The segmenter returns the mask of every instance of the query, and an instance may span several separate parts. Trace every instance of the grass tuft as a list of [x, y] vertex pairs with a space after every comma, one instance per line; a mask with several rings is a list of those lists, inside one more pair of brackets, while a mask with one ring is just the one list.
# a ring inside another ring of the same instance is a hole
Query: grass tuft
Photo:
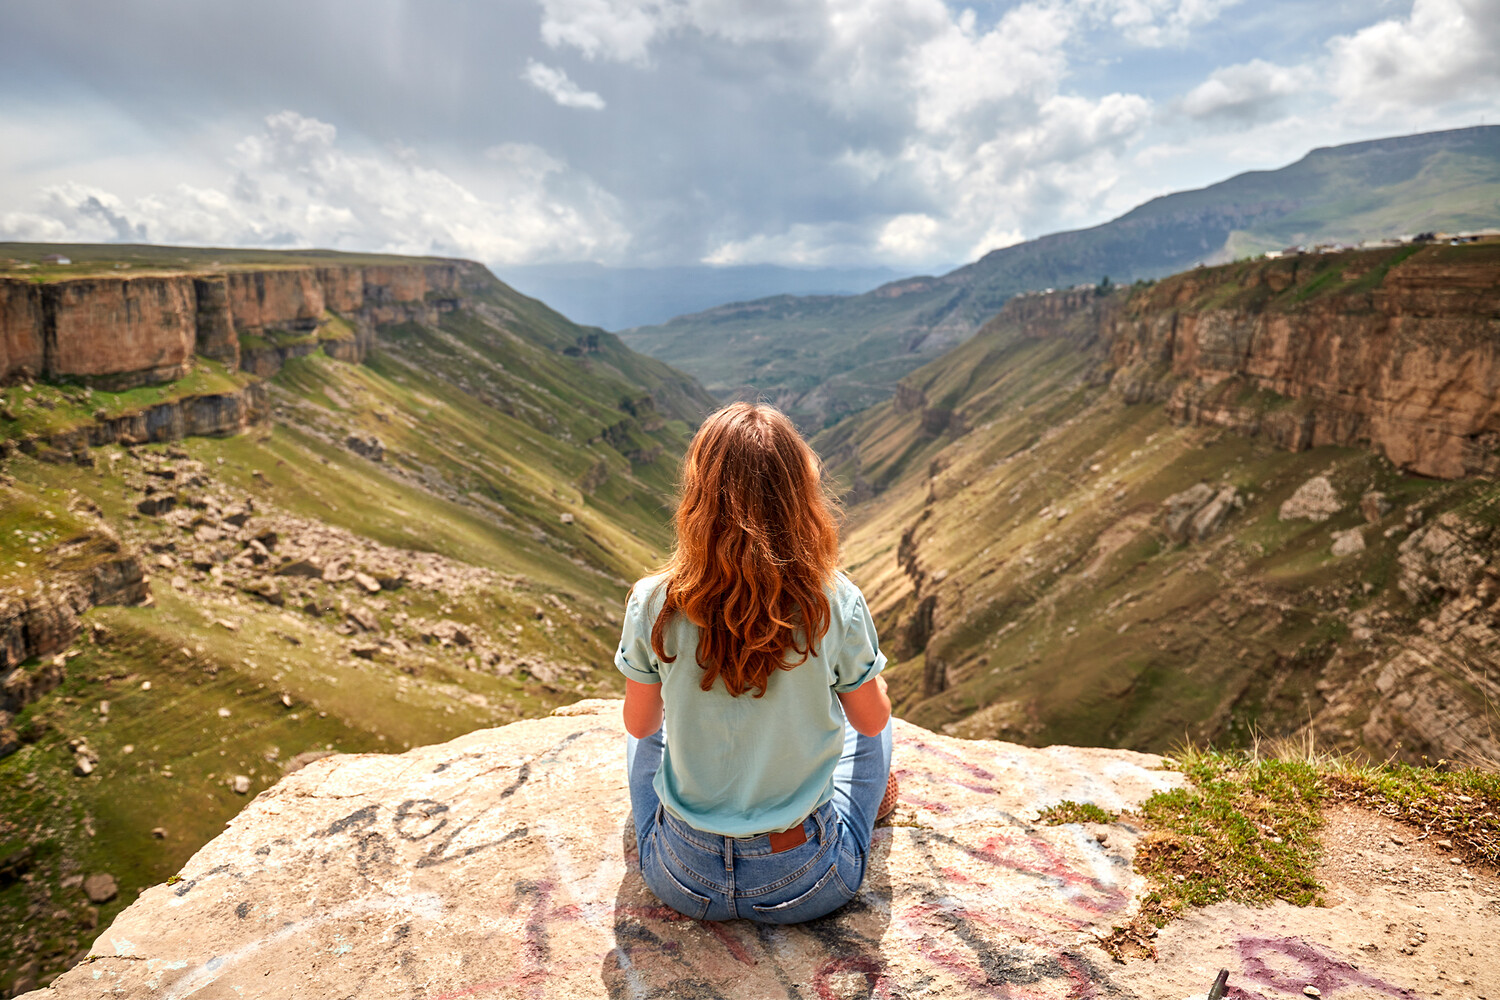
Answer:
[[1109, 824], [1115, 822], [1117, 816], [1092, 803], [1078, 803], [1068, 799], [1043, 809], [1037, 820], [1037, 824], [1052, 826], [1074, 823], [1090, 823]]
[[1139, 871], [1155, 879], [1160, 887], [1163, 914], [1224, 901], [1261, 904], [1280, 899], [1301, 907], [1321, 901], [1314, 870], [1321, 849], [1316, 835], [1322, 824], [1320, 806], [1324, 793], [1317, 766], [1305, 762], [1255, 758], [1247, 754], [1187, 748], [1174, 755], [1173, 764], [1189, 776], [1192, 786], [1155, 794], [1139, 810], [1151, 829], [1135, 861]]

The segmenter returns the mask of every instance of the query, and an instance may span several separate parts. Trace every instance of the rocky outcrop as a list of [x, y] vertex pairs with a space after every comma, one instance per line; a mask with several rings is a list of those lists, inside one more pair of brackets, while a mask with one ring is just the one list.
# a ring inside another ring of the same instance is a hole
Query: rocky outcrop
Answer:
[[311, 763], [260, 795], [185, 865], [177, 882], [148, 889], [97, 939], [84, 962], [35, 996], [65, 998], [105, 995], [410, 996], [708, 996], [990, 995], [999, 984], [1017, 984], [1038, 998], [1114, 993], [1122, 967], [1112, 963], [1096, 939], [1134, 914], [1146, 887], [1130, 866], [1140, 834], [1129, 824], [1034, 826], [1029, 817], [1066, 798], [1120, 811], [1182, 781], [1151, 756], [1115, 750], [1025, 747], [947, 738], [897, 722], [895, 766], [903, 788], [895, 824], [876, 829], [868, 878], [854, 902], [815, 924], [781, 927], [692, 921], [664, 907], [649, 893], [639, 875], [625, 777], [620, 702], [582, 702], [546, 719], [525, 721], [403, 754], [332, 757]]
[[[337, 356], [361, 361], [376, 326], [407, 321], [434, 323], [442, 312], [456, 308], [470, 264], [457, 261], [444, 262], [335, 267], [280, 267], [166, 275], [76, 277], [39, 284], [20, 279], [0, 279], [0, 385], [27, 378], [82, 381], [100, 388], [118, 389], [174, 379], [187, 373], [195, 353], [238, 368], [241, 336], [306, 335], [313, 350], [326, 338], [316, 335], [333, 313], [352, 329], [327, 338]], [[254, 359], [248, 368], [262, 370], [269, 361]]]
[[47, 571], [40, 584], [0, 592], [0, 679], [10, 691], [10, 673], [29, 658], [49, 656], [64, 649], [76, 636], [79, 629], [78, 616], [93, 606], [112, 604], [138, 604], [145, 600], [149, 592], [144, 569], [137, 555], [124, 547], [118, 538], [102, 525], [86, 535], [69, 539], [41, 557], [46, 560]]
[[1236, 488], [1232, 486], [1214, 487], [1206, 483], [1200, 483], [1167, 498], [1162, 504], [1165, 528], [1169, 537], [1178, 542], [1205, 540], [1218, 532], [1233, 511], [1243, 507], [1243, 500]]
[[1500, 259], [1492, 244], [1467, 247], [1406, 248], [1310, 256], [1189, 271], [1132, 294], [1121, 315], [1103, 321], [1116, 388], [1130, 400], [1163, 399], [1175, 420], [1223, 426], [1296, 450], [1328, 444], [1375, 446], [1401, 468], [1448, 479], [1500, 467]]
[[154, 405], [134, 413], [99, 419], [92, 423], [41, 438], [33, 436], [23, 438], [13, 443], [0, 440], [0, 459], [13, 447], [27, 453], [59, 460], [82, 456], [87, 448], [115, 444], [132, 445], [180, 439], [185, 436], [226, 436], [240, 433], [267, 418], [270, 412], [269, 394], [263, 384], [252, 383], [237, 391], [191, 396]]
[[[1352, 645], [1340, 659], [1356, 669], [1325, 690], [1326, 706], [1315, 720], [1319, 733], [1330, 737], [1355, 727], [1366, 745], [1412, 762], [1443, 759], [1471, 762], [1500, 760], [1500, 680], [1500, 559], [1496, 558], [1500, 529], [1450, 511], [1414, 531], [1399, 545], [1397, 587], [1420, 612], [1413, 628], [1396, 628], [1389, 612], [1358, 612], [1352, 618]], [[1335, 552], [1364, 545], [1360, 528], [1334, 534]]]
[[1087, 347], [1111, 330], [1123, 301], [1123, 296], [1089, 286], [1039, 294], [1023, 294], [1010, 299], [997, 315], [993, 322], [1013, 327], [1025, 338], [1034, 339], [1064, 338], [1075, 342], [1081, 347]]
[[1316, 476], [1301, 484], [1293, 494], [1281, 504], [1278, 510], [1278, 518], [1283, 521], [1306, 519], [1316, 522], [1323, 522], [1344, 509], [1344, 505], [1327, 476]]

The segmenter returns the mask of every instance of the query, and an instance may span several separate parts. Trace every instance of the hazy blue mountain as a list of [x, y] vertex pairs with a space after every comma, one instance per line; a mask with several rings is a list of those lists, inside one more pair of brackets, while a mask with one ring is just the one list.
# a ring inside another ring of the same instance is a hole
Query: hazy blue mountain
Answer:
[[611, 268], [588, 263], [495, 267], [494, 271], [511, 286], [546, 303], [575, 322], [612, 330], [658, 323], [721, 303], [781, 294], [812, 295], [862, 293], [901, 276], [900, 272], [885, 268], [836, 269], [832, 268], [799, 269], [767, 265], [717, 267]]

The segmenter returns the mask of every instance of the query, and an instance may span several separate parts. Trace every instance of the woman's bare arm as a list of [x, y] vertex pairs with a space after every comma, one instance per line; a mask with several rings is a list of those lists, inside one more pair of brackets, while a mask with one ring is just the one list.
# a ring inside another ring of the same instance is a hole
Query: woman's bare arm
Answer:
[[865, 736], [877, 736], [883, 731], [891, 715], [891, 706], [887, 692], [887, 685], [883, 676], [878, 675], [853, 691], [838, 695], [846, 716], [855, 730]]
[[643, 739], [655, 733], [661, 726], [663, 719], [663, 703], [659, 684], [647, 684], [626, 678], [627, 689], [623, 714], [627, 732], [639, 739]]

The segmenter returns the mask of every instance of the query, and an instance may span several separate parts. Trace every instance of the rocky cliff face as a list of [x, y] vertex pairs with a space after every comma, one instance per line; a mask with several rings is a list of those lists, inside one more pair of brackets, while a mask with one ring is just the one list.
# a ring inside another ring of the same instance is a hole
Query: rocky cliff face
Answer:
[[[373, 326], [413, 320], [433, 323], [439, 313], [456, 307], [468, 264], [456, 261], [403, 265], [271, 268], [203, 274], [79, 277], [39, 284], [21, 279], [0, 279], [0, 385], [29, 378], [83, 381], [98, 388], [121, 389], [179, 378], [188, 372], [194, 353], [260, 374], [273, 374], [292, 340], [303, 340], [313, 348], [326, 339], [345, 360], [360, 360], [373, 337]], [[320, 334], [332, 312], [343, 318], [354, 334], [326, 338]], [[241, 339], [247, 337], [250, 345], [242, 357]]]
[[270, 412], [269, 394], [264, 384], [252, 383], [237, 391], [189, 396], [143, 408], [139, 411], [115, 417], [109, 417], [44, 437], [29, 436], [13, 441], [0, 439], [0, 460], [17, 451], [57, 462], [72, 460], [90, 465], [87, 449], [112, 444], [134, 445], [174, 440], [187, 436], [226, 436], [240, 433], [267, 418]]
[[1107, 342], [1116, 387], [1130, 400], [1163, 398], [1174, 419], [1223, 426], [1296, 450], [1328, 444], [1373, 446], [1402, 469], [1449, 479], [1500, 467], [1500, 276], [1500, 243], [1467, 247], [1434, 246], [1299, 257], [1186, 272], [1130, 296], [1118, 313], [1103, 317], [1100, 333]]
[[[79, 535], [69, 535], [49, 551], [38, 555], [45, 565], [45, 573], [34, 586], [0, 589], [0, 725], [2, 729], [8, 720], [4, 713], [17, 711], [46, 687], [38, 688], [18, 667], [30, 658], [55, 655], [73, 641], [80, 629], [78, 616], [94, 606], [110, 604], [138, 604], [145, 600], [149, 592], [145, 571], [137, 553], [127, 548], [108, 526], [100, 524]], [[0, 500], [7, 488], [0, 486]]]

